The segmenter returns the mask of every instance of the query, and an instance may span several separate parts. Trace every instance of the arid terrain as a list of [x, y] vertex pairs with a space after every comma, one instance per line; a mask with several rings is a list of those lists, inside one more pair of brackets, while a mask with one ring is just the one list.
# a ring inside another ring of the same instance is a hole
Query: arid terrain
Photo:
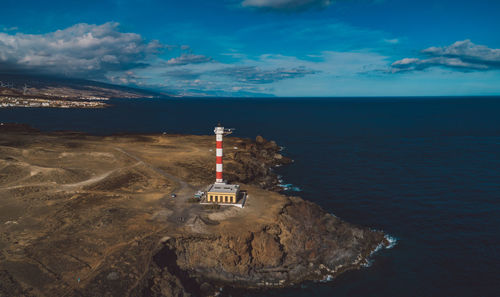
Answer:
[[231, 137], [225, 139], [225, 179], [239, 183], [249, 194], [244, 209], [233, 207], [208, 208], [191, 201], [192, 194], [214, 181], [215, 136], [165, 135], [130, 135], [94, 136], [73, 132], [41, 133], [24, 126], [4, 125], [0, 127], [0, 296], [190, 296], [211, 295], [222, 286], [258, 288], [285, 286], [305, 280], [319, 279], [361, 266], [378, 244], [386, 244], [382, 233], [351, 225], [325, 212], [319, 207], [298, 197], [288, 197], [277, 192], [277, 179], [269, 168], [291, 161], [281, 155], [276, 144], [259, 137], [256, 141]]

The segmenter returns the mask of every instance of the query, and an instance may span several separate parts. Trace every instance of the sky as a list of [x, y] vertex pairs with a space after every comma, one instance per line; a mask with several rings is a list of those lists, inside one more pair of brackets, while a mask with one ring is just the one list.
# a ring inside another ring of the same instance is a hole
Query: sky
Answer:
[[0, 73], [40, 74], [88, 79], [155, 90], [179, 96], [315, 96], [437, 96], [500, 95], [500, 0], [419, 0], [185, 0], [181, 1], [159, 0], [102, 0], [68, 1], [53, 0], [37, 1], [2, 0], [0, 7]]

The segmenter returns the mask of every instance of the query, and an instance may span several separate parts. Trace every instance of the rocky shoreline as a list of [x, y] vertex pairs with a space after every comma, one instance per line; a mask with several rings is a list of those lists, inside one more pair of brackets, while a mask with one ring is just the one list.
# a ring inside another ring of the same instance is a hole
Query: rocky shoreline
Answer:
[[[274, 224], [264, 226], [256, 232], [228, 234], [193, 235], [173, 237], [163, 241], [158, 252], [154, 256], [154, 269], [145, 288], [148, 296], [177, 296], [220, 295], [221, 288], [264, 289], [288, 287], [306, 281], [320, 281], [334, 278], [339, 274], [352, 269], [358, 269], [367, 264], [370, 256], [378, 247], [387, 247], [389, 243], [382, 232], [349, 224], [326, 212], [317, 205], [298, 197], [286, 197], [287, 201], [274, 220]], [[255, 141], [245, 142], [244, 150], [229, 157], [236, 162], [229, 165], [227, 177], [230, 182], [252, 184], [268, 190], [282, 192], [278, 175], [272, 171], [273, 167], [291, 164], [292, 160], [280, 154], [281, 148], [273, 141], [268, 141], [258, 135]], [[172, 288], [172, 276], [181, 287]]]
[[[367, 261], [372, 252], [380, 245], [386, 246], [390, 243], [385, 238], [383, 233], [345, 223], [331, 214], [326, 213], [316, 205], [297, 197], [290, 197], [289, 201], [279, 214], [276, 224], [266, 226], [257, 232], [251, 232], [235, 235], [213, 234], [209, 236], [181, 236], [167, 239], [154, 257], [158, 270], [151, 276], [154, 282], [149, 282], [148, 296], [177, 296], [180, 291], [185, 296], [190, 294], [199, 295], [212, 295], [224, 287], [234, 288], [259, 289], [281, 288], [294, 285], [306, 281], [319, 281], [333, 278], [346, 271], [361, 268]], [[172, 276], [178, 279], [180, 284], [189, 284], [189, 287], [173, 289], [171, 281]], [[170, 277], [165, 277], [165, 267], [176, 266], [176, 270], [168, 270]]]
[[[282, 195], [278, 176], [272, 171], [273, 167], [291, 163], [290, 159], [282, 155], [278, 145], [259, 136], [254, 140], [228, 137], [225, 159], [225, 177], [231, 182], [241, 183], [251, 194], [244, 209], [233, 208], [205, 209], [186, 200], [172, 200], [167, 194], [176, 186], [157, 172], [172, 172], [195, 189], [213, 176], [213, 137], [180, 135], [120, 135], [101, 137], [72, 132], [43, 133], [24, 125], [2, 124], [0, 140], [0, 195], [3, 205], [19, 204], [19, 209], [28, 209], [33, 212], [15, 218], [10, 215], [12, 211], [0, 209], [0, 245], [4, 250], [0, 255], [0, 295], [41, 296], [219, 296], [221, 288], [266, 289], [287, 287], [306, 281], [319, 281], [333, 278], [340, 273], [366, 265], [373, 250], [390, 244], [382, 232], [350, 224], [326, 212], [319, 206], [302, 198]], [[28, 268], [39, 273], [30, 278], [22, 272]], [[34, 224], [37, 215], [41, 222]]]
[[287, 165], [293, 162], [291, 159], [281, 154], [282, 149], [273, 141], [268, 141], [261, 136], [257, 136], [255, 141], [245, 140], [242, 150], [228, 156], [231, 162], [225, 166], [226, 171], [225, 178], [231, 183], [240, 183], [256, 185], [264, 189], [280, 192], [284, 190], [279, 186], [280, 182], [279, 177], [272, 169], [279, 166]]

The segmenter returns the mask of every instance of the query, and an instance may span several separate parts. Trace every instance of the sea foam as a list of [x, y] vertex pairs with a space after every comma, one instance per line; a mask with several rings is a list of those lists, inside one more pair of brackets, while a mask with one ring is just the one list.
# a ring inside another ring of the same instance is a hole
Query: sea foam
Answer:
[[385, 234], [384, 237], [387, 241], [389, 243], [388, 245], [384, 245], [383, 243], [378, 244], [376, 247], [370, 254], [366, 260], [366, 262], [361, 266], [365, 267], [369, 267], [373, 264], [374, 260], [373, 261], [372, 256], [384, 248], [387, 249], [392, 249], [397, 243], [397, 238], [387, 234]]
[[397, 243], [397, 239], [396, 238], [391, 236], [387, 234], [384, 236], [385, 238], [389, 243], [388, 247], [387, 245], [386, 248], [386, 249], [390, 249], [394, 247]]
[[279, 182], [278, 186], [282, 188], [286, 191], [291, 191], [298, 192], [303, 191], [297, 186], [292, 185], [294, 184], [285, 183], [283, 179], [283, 176], [279, 175], [278, 176], [278, 182]]
[[299, 192], [303, 190], [296, 186], [295, 186], [292, 184], [283, 184], [281, 183], [277, 185], [282, 188], [284, 188], [282, 189], [286, 191], [290, 191]]

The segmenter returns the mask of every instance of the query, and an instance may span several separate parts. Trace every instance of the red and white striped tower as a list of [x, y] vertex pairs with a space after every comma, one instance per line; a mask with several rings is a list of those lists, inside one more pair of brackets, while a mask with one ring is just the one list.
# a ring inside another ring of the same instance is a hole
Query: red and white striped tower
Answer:
[[214, 131], [216, 135], [216, 183], [223, 183], [223, 160], [222, 162], [223, 154], [223, 143], [224, 127], [221, 127], [220, 124], [216, 127], [215, 127]]

